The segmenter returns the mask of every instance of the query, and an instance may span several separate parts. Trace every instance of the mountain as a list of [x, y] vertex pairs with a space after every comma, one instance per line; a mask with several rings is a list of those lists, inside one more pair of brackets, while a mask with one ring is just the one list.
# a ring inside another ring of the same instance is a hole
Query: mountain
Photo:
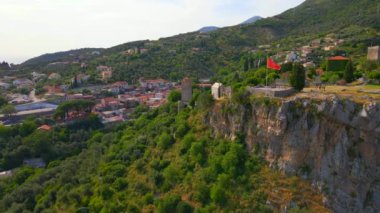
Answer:
[[[256, 49], [260, 45], [275, 43], [279, 45], [280, 49], [272, 49], [272, 51], [292, 50], [299, 43], [307, 44], [313, 39], [320, 38], [330, 33], [334, 33], [344, 39], [349, 40], [351, 44], [366, 46], [374, 39], [377, 45], [380, 41], [378, 34], [380, 27], [380, 20], [377, 15], [377, 8], [373, 7], [375, 0], [306, 0], [304, 3], [283, 13], [273, 17], [261, 19], [252, 24], [226, 27], [207, 33], [193, 32], [160, 39], [156, 41], [139, 41], [127, 43], [103, 50], [101, 56], [86, 57], [85, 53], [76, 57], [82, 58], [90, 64], [89, 69], [94, 69], [95, 65], [103, 64], [114, 67], [114, 80], [128, 80], [132, 81], [142, 76], [149, 77], [160, 77], [178, 81], [184, 76], [189, 75], [195, 78], [212, 77], [222, 69], [237, 70], [241, 57], [250, 50]], [[45, 61], [52, 61], [50, 56], [45, 56], [32, 60], [34, 67], [30, 66], [31, 60], [21, 65], [24, 72], [30, 72], [36, 66], [43, 69]], [[148, 51], [143, 54], [125, 55], [126, 51], [134, 48], [147, 49]], [[53, 61], [65, 61], [68, 57], [66, 53], [60, 58], [58, 53]], [[366, 49], [361, 49], [359, 54], [365, 54]]]
[[259, 16], [255, 16], [241, 23], [241, 25], [245, 25], [254, 23], [259, 20], [263, 18]]
[[204, 27], [199, 30], [200, 33], [207, 33], [215, 31], [221, 28], [214, 26], [206, 26], [208, 27]]

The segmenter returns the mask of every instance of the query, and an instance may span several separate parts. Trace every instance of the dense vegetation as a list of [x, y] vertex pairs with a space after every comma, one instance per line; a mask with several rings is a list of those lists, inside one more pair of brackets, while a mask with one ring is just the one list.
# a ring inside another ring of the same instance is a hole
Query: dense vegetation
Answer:
[[[260, 212], [272, 212], [274, 208], [279, 208], [279, 203], [267, 204], [271, 198], [266, 187], [269, 182], [284, 189], [275, 193], [280, 198], [285, 191], [294, 197], [302, 187], [302, 193], [314, 193], [312, 189], [297, 178], [287, 178], [276, 172], [269, 170], [259, 155], [254, 153], [248, 153], [243, 142], [245, 136], [240, 136], [234, 142], [214, 137], [209, 128], [203, 124], [203, 116], [213, 104], [208, 94], [202, 93], [198, 95], [196, 109], [186, 108], [178, 113], [176, 104], [172, 102], [156, 110], [138, 109], [134, 115], [137, 119], [115, 128], [111, 131], [95, 131], [80, 135], [66, 145], [83, 146], [80, 154], [63, 160], [59, 159], [49, 162], [47, 169], [34, 169], [25, 166], [14, 171], [14, 176], [10, 178], [0, 179], [0, 211], [18, 212], [22, 210], [56, 212], [73, 212], [77, 211], [92, 212], [213, 212], [222, 210], [229, 211], [246, 211], [254, 209]], [[296, 199], [297, 209], [320, 208], [321, 196], [316, 201], [308, 198]], [[45, 147], [56, 146], [59, 137], [53, 141], [51, 137], [44, 140]], [[29, 130], [25, 139], [42, 133]]]

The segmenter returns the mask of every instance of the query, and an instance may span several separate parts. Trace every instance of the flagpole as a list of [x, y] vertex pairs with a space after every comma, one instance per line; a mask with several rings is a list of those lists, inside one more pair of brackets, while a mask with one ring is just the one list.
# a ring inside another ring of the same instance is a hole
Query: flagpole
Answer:
[[268, 81], [267, 77], [268, 73], [268, 55], [266, 59], [267, 60], [266, 73], [266, 87], [268, 87]]

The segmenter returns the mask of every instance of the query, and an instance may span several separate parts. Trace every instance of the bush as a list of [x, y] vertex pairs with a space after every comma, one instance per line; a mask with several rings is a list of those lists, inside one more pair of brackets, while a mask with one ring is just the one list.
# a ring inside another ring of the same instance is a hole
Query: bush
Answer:
[[158, 212], [161, 213], [176, 212], [177, 206], [178, 204], [181, 200], [180, 196], [176, 195], [170, 195], [161, 200], [158, 205]]
[[340, 78], [338, 74], [333, 74], [333, 76], [332, 74], [328, 80], [328, 82], [334, 84], [338, 82]]
[[368, 75], [368, 78], [374, 80], [380, 80], [380, 71], [372, 71], [374, 72], [370, 72]]
[[178, 203], [177, 207], [176, 212], [181, 213], [192, 213], [193, 211], [193, 207], [189, 204], [186, 202], [182, 201]]
[[212, 95], [209, 93], [204, 93], [206, 92], [202, 93], [198, 96], [197, 103], [197, 107], [201, 109], [206, 109], [210, 108], [213, 104], [214, 101]]
[[180, 92], [177, 90], [172, 90], [168, 96], [168, 101], [172, 103], [175, 103], [181, 100], [181, 92]]
[[160, 136], [158, 140], [158, 144], [157, 142], [158, 147], [164, 150], [168, 149], [172, 144], [173, 143], [173, 139], [171, 135], [170, 136], [167, 132], [163, 132]]
[[225, 205], [227, 200], [226, 192], [225, 191], [222, 187], [218, 185], [214, 185], [211, 189], [210, 196], [212, 200], [216, 203], [220, 205]]

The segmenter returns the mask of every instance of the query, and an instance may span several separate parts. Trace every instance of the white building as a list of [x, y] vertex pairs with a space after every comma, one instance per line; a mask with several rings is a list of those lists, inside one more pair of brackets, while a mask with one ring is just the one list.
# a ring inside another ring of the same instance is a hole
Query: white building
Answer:
[[224, 84], [220, 83], [216, 82], [218, 83], [214, 83], [212, 86], [211, 90], [213, 98], [216, 100], [220, 99], [222, 96], [222, 89], [223, 85]]

